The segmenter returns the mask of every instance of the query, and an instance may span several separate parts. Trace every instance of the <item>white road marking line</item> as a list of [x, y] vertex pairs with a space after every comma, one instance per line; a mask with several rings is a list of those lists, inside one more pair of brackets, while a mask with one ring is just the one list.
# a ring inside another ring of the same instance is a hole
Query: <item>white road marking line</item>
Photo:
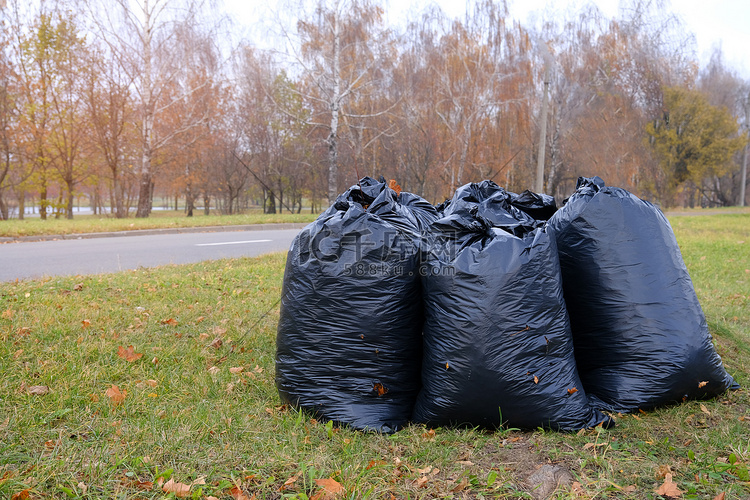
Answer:
[[195, 246], [212, 246], [229, 245], [240, 244], [255, 243], [270, 242], [273, 240], [267, 239], [263, 239], [259, 240], [247, 240], [243, 241], [221, 242], [213, 243], [195, 244]]

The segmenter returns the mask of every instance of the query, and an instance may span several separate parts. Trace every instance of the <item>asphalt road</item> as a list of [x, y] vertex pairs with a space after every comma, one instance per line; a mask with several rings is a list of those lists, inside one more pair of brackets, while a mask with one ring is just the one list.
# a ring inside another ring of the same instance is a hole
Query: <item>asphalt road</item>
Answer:
[[17, 279], [36, 278], [47, 276], [82, 275], [114, 272], [170, 264], [180, 264], [235, 257], [254, 256], [280, 251], [287, 251], [299, 229], [282, 229], [217, 232], [199, 232], [183, 234], [164, 234], [133, 236], [119, 236], [0, 244], [0, 281], [13, 281]]

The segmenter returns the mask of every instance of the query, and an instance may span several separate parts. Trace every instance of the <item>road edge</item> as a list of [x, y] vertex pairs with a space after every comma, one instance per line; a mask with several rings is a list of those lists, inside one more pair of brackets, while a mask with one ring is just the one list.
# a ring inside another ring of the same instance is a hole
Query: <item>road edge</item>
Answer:
[[161, 228], [105, 232], [39, 235], [12, 237], [0, 237], [0, 243], [12, 243], [45, 241], [68, 240], [114, 237], [159, 235], [164, 234], [174, 234], [208, 232], [225, 232], [300, 229], [304, 228], [310, 223], [263, 223], [256, 224], [221, 226], [205, 226], [170, 228]]

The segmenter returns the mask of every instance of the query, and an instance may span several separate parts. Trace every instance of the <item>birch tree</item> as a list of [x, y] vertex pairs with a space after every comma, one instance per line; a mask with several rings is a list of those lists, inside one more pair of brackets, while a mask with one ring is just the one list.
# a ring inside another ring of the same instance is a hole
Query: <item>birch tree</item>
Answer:
[[[139, 193], [136, 217], [146, 217], [151, 213], [153, 189], [157, 167], [155, 160], [156, 154], [177, 136], [200, 123], [200, 117], [195, 121], [181, 124], [175, 128], [158, 128], [159, 123], [171, 107], [205, 85], [206, 81], [193, 82], [189, 87], [174, 86], [182, 68], [175, 56], [182, 53], [186, 47], [179, 45], [185, 39], [177, 35], [184, 30], [201, 30], [206, 28], [198, 22], [208, 15], [201, 0], [114, 0], [110, 2], [102, 2], [92, 11], [100, 20], [98, 24], [102, 35], [119, 63], [132, 81], [138, 112], [138, 126], [141, 148]], [[169, 91], [179, 87], [179, 93]]]

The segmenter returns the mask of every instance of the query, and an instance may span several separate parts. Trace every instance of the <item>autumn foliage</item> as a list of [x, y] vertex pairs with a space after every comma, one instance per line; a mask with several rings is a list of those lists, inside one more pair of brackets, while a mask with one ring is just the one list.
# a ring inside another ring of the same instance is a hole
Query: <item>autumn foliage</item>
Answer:
[[[464, 17], [451, 19], [433, 5], [397, 25], [388, 23], [386, 6], [376, 0], [319, 0], [278, 29], [281, 39], [238, 41], [232, 46], [201, 0], [99, 3], [94, 1], [42, 3], [25, 10], [13, 1], [0, 11], [0, 126], [0, 219], [22, 216], [30, 206], [42, 216], [73, 216], [73, 207], [82, 202], [116, 217], [148, 216], [157, 197], [169, 206], [183, 198], [187, 216], [199, 208], [233, 214], [253, 206], [266, 212], [320, 210], [340, 191], [365, 174], [398, 179], [404, 189], [440, 203], [463, 183], [491, 179], [517, 193], [534, 185], [540, 150], [544, 156], [544, 192], [561, 198], [572, 191], [576, 177], [598, 175], [645, 198], [668, 204], [728, 205], [739, 201], [747, 101], [747, 83], [722, 63], [720, 48], [707, 68], [700, 68], [684, 25], [657, 2], [633, 0], [612, 20], [591, 6], [562, 18], [543, 15], [544, 23], [528, 26], [511, 17], [505, 0], [469, 1]], [[695, 153], [701, 160], [685, 161], [686, 144], [697, 139], [688, 130], [708, 130]], [[539, 149], [544, 81], [550, 90], [544, 145]], [[701, 106], [698, 113], [686, 114], [684, 96]]]

